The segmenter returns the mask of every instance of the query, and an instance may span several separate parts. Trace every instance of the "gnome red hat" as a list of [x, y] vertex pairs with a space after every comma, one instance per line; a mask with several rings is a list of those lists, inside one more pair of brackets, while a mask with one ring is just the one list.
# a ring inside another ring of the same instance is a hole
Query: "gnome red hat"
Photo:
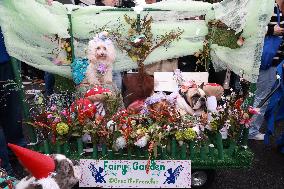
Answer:
[[25, 167], [35, 178], [39, 179], [48, 177], [50, 173], [54, 172], [55, 170], [55, 164], [54, 160], [50, 157], [46, 155], [37, 152], [12, 144], [9, 143], [8, 145], [12, 150], [15, 154], [21, 163], [23, 167]]
[[96, 87], [95, 87], [91, 89], [86, 92], [85, 97], [89, 97], [90, 96], [104, 93], [108, 93], [111, 92], [109, 89], [101, 87], [102, 86], [98, 86]]

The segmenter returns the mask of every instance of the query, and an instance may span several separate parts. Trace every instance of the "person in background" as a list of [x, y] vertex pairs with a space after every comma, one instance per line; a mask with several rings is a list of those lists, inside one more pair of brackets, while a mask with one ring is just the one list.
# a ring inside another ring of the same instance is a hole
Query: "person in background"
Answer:
[[[281, 44], [276, 55], [273, 60], [272, 65], [271, 67], [266, 70], [262, 70], [260, 69], [258, 80], [256, 84], [257, 88], [255, 92], [255, 96], [254, 107], [258, 106], [261, 101], [269, 94], [274, 83], [276, 79], [276, 68], [279, 63], [284, 59], [284, 48], [283, 44]], [[268, 25], [267, 35], [273, 35], [283, 37], [284, 31], [284, 18], [282, 14], [284, 11], [284, 0], [276, 0], [275, 6], [274, 9], [274, 14], [271, 19], [270, 23]], [[259, 129], [262, 125], [264, 121], [264, 114], [267, 107], [267, 103], [266, 103], [262, 106], [260, 110], [260, 114], [254, 116], [253, 119], [249, 132], [249, 139], [260, 140], [264, 140], [264, 134], [260, 133]], [[280, 11], [280, 25], [278, 25], [277, 20], [277, 11], [278, 7]]]
[[0, 157], [1, 161], [0, 162], [0, 166], [6, 170], [8, 174], [13, 175], [13, 171], [9, 159], [8, 154], [7, 143], [17, 144], [21, 146], [25, 146], [26, 144], [22, 130], [22, 110], [19, 91], [17, 88], [15, 82], [11, 83], [15, 78], [11, 61], [10, 57], [6, 50], [4, 40], [4, 38], [0, 27]]
[[48, 96], [52, 95], [54, 92], [55, 81], [55, 77], [52, 73], [46, 72], [45, 73], [44, 79], [45, 83], [45, 95]]

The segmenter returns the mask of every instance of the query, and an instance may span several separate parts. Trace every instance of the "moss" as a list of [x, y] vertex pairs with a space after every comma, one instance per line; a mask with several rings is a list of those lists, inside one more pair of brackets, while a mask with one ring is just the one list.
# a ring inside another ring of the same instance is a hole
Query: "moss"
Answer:
[[212, 40], [212, 43], [221, 46], [228, 47], [232, 49], [240, 48], [239, 47], [239, 45], [237, 43], [238, 40], [241, 34], [242, 33], [235, 34], [235, 31], [231, 29], [228, 29], [228, 25], [227, 27], [223, 22], [219, 21], [214, 20], [214, 21], [209, 22], [209, 34]]
[[73, 81], [71, 79], [67, 78], [57, 75], [55, 75], [55, 87], [56, 91], [61, 91], [59, 92], [65, 91], [74, 92], [75, 90], [75, 85]]

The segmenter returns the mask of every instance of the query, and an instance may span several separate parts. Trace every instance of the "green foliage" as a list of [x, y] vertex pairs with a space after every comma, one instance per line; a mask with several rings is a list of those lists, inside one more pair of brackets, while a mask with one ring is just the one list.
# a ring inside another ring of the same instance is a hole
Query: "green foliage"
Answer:
[[74, 83], [71, 79], [67, 78], [57, 75], [55, 75], [55, 89], [58, 91], [64, 91], [73, 92], [75, 91], [75, 87]]

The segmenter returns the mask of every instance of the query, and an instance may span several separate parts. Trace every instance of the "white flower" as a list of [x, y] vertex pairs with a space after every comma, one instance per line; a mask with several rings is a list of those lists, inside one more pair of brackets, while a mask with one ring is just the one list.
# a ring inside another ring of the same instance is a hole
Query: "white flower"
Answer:
[[85, 143], [90, 143], [92, 140], [91, 136], [89, 134], [85, 133], [82, 137], [82, 141]]
[[132, 120], [131, 123], [132, 126], [135, 126], [136, 125], [136, 121], [134, 120]]
[[212, 148], [214, 148], [214, 144], [209, 144], [208, 146]]
[[228, 129], [225, 127], [223, 127], [220, 131], [219, 129], [219, 133], [222, 135], [222, 139], [227, 139], [228, 135]]
[[114, 129], [115, 123], [113, 120], [111, 120], [109, 121], [108, 121], [106, 126], [108, 130], [113, 131], [117, 129], [115, 127]]
[[148, 136], [144, 136], [142, 137], [134, 143], [135, 145], [141, 148], [145, 147], [147, 145], [148, 141]]
[[247, 149], [249, 147], [245, 145], [246, 146], [241, 146], [245, 149]]
[[117, 137], [115, 144], [116, 148], [118, 149], [122, 149], [126, 147], [126, 139], [122, 136], [118, 138]]
[[192, 128], [197, 134], [198, 135], [200, 135], [201, 132], [199, 126], [197, 124], [196, 126]]

